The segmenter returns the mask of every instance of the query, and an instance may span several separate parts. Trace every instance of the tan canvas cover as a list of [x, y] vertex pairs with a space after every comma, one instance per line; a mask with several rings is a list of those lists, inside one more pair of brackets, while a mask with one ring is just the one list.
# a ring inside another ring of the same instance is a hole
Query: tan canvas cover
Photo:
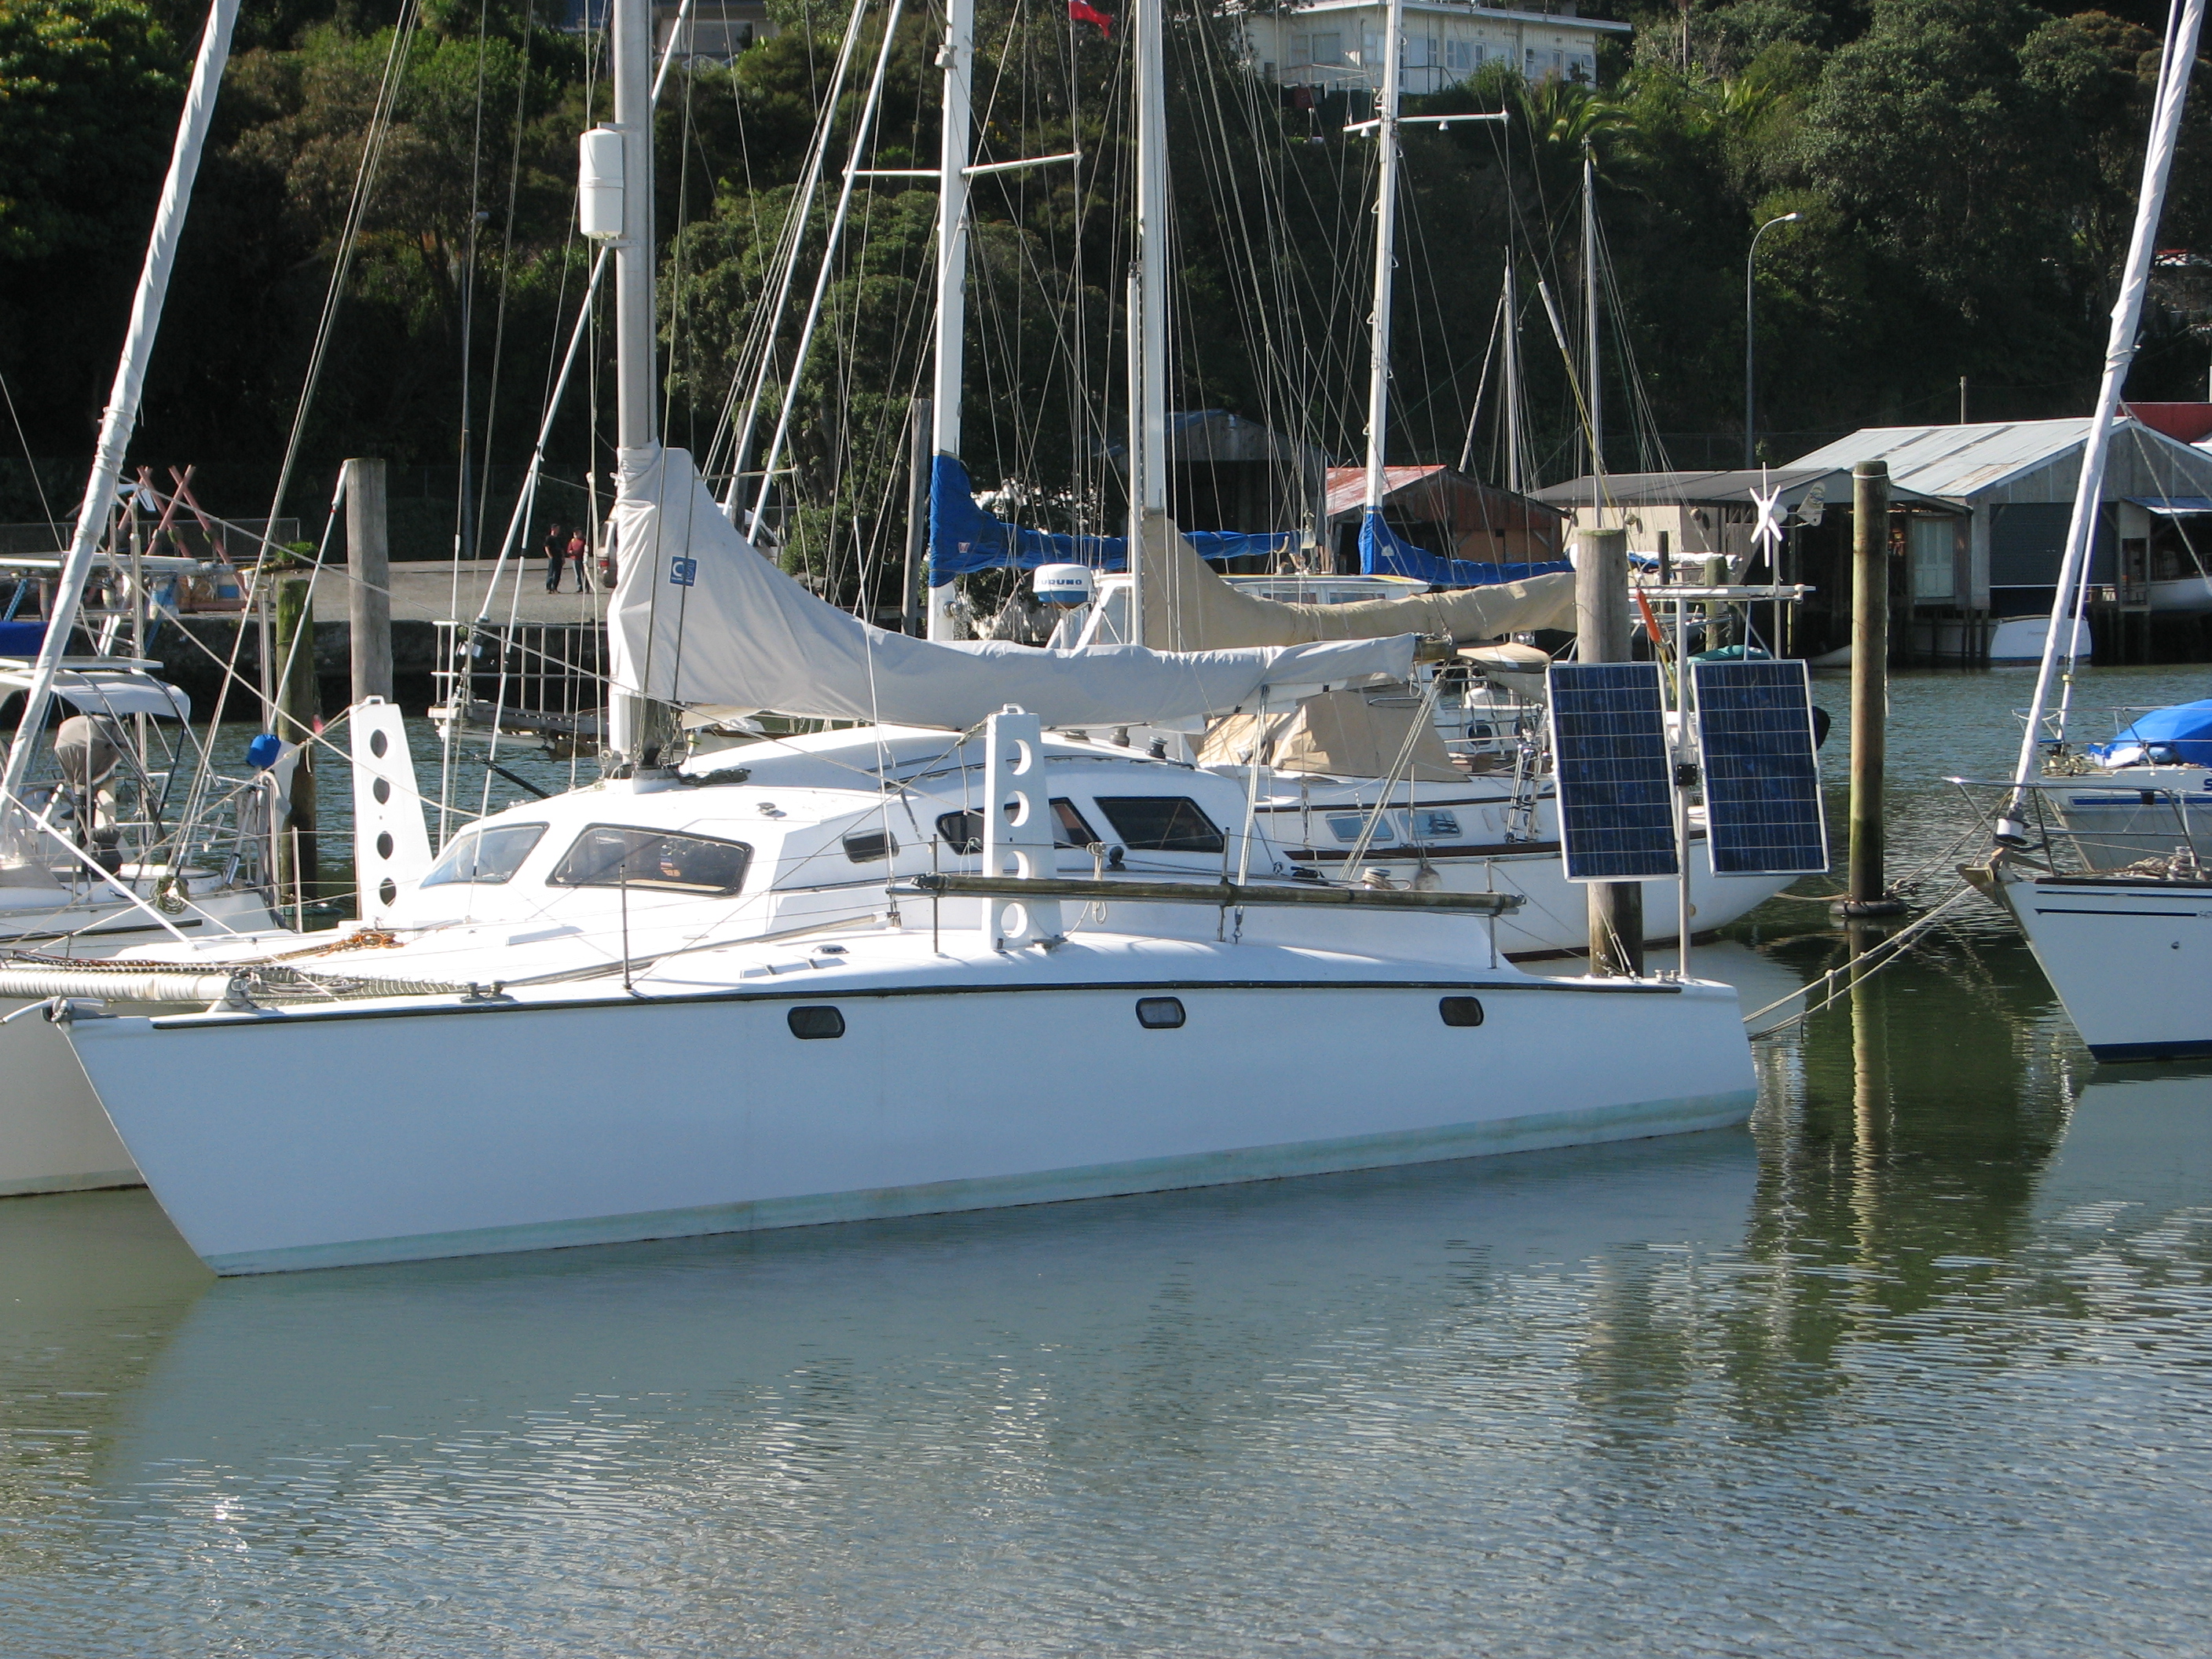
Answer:
[[[1415, 737], [1410, 766], [1395, 775], [1431, 781], [1453, 781], [1461, 778], [1419, 696], [1401, 687], [1394, 690], [1332, 691], [1307, 698], [1294, 709], [1267, 714], [1259, 735], [1267, 750], [1261, 758], [1279, 771], [1358, 778], [1392, 776], [1411, 732]], [[1254, 756], [1255, 715], [1237, 714], [1211, 725], [1199, 750], [1200, 764], [1249, 764]]]
[[1558, 573], [1486, 587], [1334, 605], [1300, 605], [1270, 600], [1234, 588], [1204, 564], [1170, 519], [1148, 519], [1143, 545], [1144, 639], [1155, 650], [1194, 651], [1388, 637], [1411, 632], [1472, 643], [1524, 631], [1575, 628], [1573, 574]]

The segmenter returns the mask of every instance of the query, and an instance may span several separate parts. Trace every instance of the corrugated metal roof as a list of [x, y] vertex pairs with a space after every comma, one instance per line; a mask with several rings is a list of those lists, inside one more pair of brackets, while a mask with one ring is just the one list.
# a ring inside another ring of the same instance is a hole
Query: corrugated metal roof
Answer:
[[[1692, 506], [1747, 504], [1753, 490], [1780, 489], [1783, 506], [1794, 509], [1817, 484], [1824, 486], [1826, 501], [1832, 507], [1848, 508], [1852, 488], [1847, 467], [1794, 465], [1781, 469], [1607, 474], [1603, 481], [1607, 506]], [[1592, 481], [1586, 476], [1533, 492], [1535, 499], [1567, 509], [1589, 507], [1592, 495]], [[1909, 488], [1893, 487], [1893, 501], [1902, 506], [1923, 505], [1955, 512], [1950, 505]]]
[[1790, 462], [1790, 470], [1817, 466], [1849, 469], [1864, 459], [1887, 460], [1893, 483], [1930, 495], [1968, 499], [2058, 459], [2084, 444], [2089, 426], [2088, 416], [2058, 420], [1865, 428]]

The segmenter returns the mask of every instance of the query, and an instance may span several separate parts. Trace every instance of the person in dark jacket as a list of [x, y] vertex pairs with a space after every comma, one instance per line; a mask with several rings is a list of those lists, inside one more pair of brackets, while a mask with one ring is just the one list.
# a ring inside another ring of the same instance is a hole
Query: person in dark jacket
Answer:
[[548, 561], [546, 587], [547, 592], [558, 592], [561, 575], [568, 556], [568, 537], [562, 526], [556, 523], [549, 526], [543, 545], [543, 551]]

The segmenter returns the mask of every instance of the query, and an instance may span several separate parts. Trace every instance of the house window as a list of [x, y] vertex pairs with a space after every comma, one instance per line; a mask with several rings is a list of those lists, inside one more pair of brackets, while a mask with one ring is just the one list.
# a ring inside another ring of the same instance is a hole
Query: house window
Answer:
[[1308, 61], [1312, 64], [1324, 65], [1341, 65], [1345, 60], [1344, 36], [1339, 32], [1316, 33], [1310, 37], [1310, 56]]
[[1363, 28], [1361, 35], [1361, 64], [1372, 68], [1382, 61], [1384, 36], [1380, 31]]
[[1915, 517], [1909, 520], [1908, 538], [1911, 557], [1912, 598], [1917, 601], [1952, 600], [1955, 596], [1955, 580], [1953, 523], [1949, 519]]
[[1480, 49], [1474, 41], [1455, 40], [1447, 41], [1444, 46], [1444, 65], [1449, 70], [1463, 75], [1477, 68], [1480, 60], [1478, 55]]

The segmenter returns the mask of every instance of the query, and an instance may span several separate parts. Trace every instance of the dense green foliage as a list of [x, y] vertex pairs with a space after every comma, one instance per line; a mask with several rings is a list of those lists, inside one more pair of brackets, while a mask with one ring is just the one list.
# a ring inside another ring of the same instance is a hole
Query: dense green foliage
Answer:
[[[1575, 406], [1534, 279], [1541, 274], [1571, 337], [1577, 325], [1579, 169], [1594, 155], [1614, 294], [1605, 428], [1613, 466], [1726, 461], [1741, 429], [1744, 255], [1756, 225], [1796, 210], [1759, 251], [1762, 426], [1778, 459], [1811, 436], [1877, 421], [1954, 419], [1964, 375], [1977, 417], [2078, 411], [2088, 397], [2139, 167], [2160, 16], [2047, 13], [2016, 0], [1741, 0], [1630, 13], [1638, 33], [1606, 64], [1602, 91], [1488, 75], [1420, 103], [1431, 112], [1507, 108], [1511, 124], [1408, 135], [1392, 459], [1457, 459], [1467, 429], [1509, 244], [1519, 251], [1528, 301], [1522, 337], [1543, 477], [1580, 469]], [[302, 441], [310, 471], [353, 453], [451, 467], [461, 436], [465, 342], [471, 455], [510, 468], [526, 453], [589, 261], [571, 226], [574, 134], [605, 107], [598, 44], [552, 28], [532, 0], [436, 0], [406, 36], [398, 98]], [[398, 0], [289, 0], [248, 10], [195, 204], [135, 450], [144, 461], [192, 460], [271, 476], [292, 424], [401, 9]], [[1072, 524], [1108, 514], [1122, 395], [1120, 330], [1132, 156], [1125, 42], [1071, 28], [1058, 2], [986, 0], [983, 147], [993, 158], [1082, 149], [1083, 163], [979, 182], [965, 452], [981, 484], [1008, 479], [1041, 516]], [[1186, 4], [1170, 50], [1177, 224], [1175, 403], [1231, 407], [1350, 458], [1361, 446], [1372, 146], [1340, 136], [1343, 100], [1296, 112], [1237, 64], [1234, 21]], [[96, 422], [200, 20], [175, 0], [0, 0], [0, 364], [34, 453], [74, 466]], [[763, 286], [836, 52], [836, 10], [789, 0], [783, 35], [677, 81], [659, 118], [670, 434], [707, 452], [763, 309]], [[806, 544], [890, 544], [902, 514], [903, 420], [927, 374], [934, 253], [934, 188], [889, 179], [863, 189], [791, 427]], [[933, 17], [909, 15], [893, 52], [872, 165], [927, 167], [936, 154]], [[2201, 396], [2209, 355], [2182, 266], [2162, 281], [2134, 396]], [[2204, 246], [2212, 201], [2204, 118], [2192, 116], [2161, 243]], [[570, 477], [588, 463], [586, 406], [605, 381], [585, 375], [555, 447]], [[19, 459], [5, 473], [0, 517], [33, 516]], [[1496, 464], [1487, 408], [1474, 449], [1480, 471]]]

